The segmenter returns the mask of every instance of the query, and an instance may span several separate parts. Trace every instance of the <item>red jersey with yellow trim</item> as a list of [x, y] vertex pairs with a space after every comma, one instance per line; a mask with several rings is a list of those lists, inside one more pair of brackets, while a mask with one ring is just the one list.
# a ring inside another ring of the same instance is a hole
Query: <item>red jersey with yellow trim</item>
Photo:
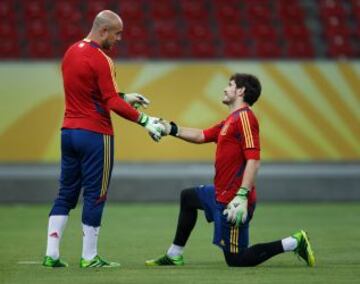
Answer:
[[[230, 114], [225, 120], [219, 123], [214, 126], [203, 131], [205, 138], [205, 142], [213, 142], [217, 143], [215, 163], [215, 177], [214, 179], [216, 199], [218, 202], [226, 204], [231, 201], [241, 186], [244, 172], [247, 160], [251, 159], [260, 160], [260, 154], [259, 127], [256, 117], [249, 106], [238, 109]], [[249, 194], [248, 201], [248, 206], [253, 205], [256, 201], [256, 191], [254, 185]]]
[[62, 63], [62, 71], [65, 96], [65, 113], [62, 127], [73, 129], [84, 129], [108, 135], [113, 135], [113, 129], [110, 114], [110, 110], [114, 111], [119, 115], [131, 121], [137, 121], [139, 116], [139, 112], [133, 108], [118, 95], [118, 88], [115, 79], [115, 69], [112, 60], [103, 52], [98, 44], [89, 40], [85, 39], [76, 43], [69, 47], [64, 56]]

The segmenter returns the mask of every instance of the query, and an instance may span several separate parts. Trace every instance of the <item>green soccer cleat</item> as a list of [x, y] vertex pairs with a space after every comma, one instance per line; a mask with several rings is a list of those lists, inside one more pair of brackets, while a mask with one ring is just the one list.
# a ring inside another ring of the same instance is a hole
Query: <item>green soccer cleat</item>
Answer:
[[300, 258], [304, 259], [307, 264], [309, 267], [313, 267], [315, 264], [315, 257], [309, 241], [309, 238], [306, 232], [302, 230], [299, 231], [292, 235], [292, 237], [296, 239], [298, 244], [296, 249], [294, 251]]
[[80, 264], [80, 268], [100, 268], [98, 267], [111, 268], [120, 267], [120, 263], [114, 262], [110, 262], [103, 259], [99, 256], [95, 256], [92, 260], [86, 260], [82, 258], [81, 257]]
[[49, 256], [45, 256], [43, 261], [42, 264], [43, 266], [48, 267], [57, 268], [68, 267], [68, 264], [59, 259], [56, 259], [56, 260]]
[[157, 259], [149, 260], [145, 261], [145, 265], [148, 266], [183, 266], [184, 264], [184, 259], [182, 255], [175, 257], [170, 257], [167, 255], [165, 255]]

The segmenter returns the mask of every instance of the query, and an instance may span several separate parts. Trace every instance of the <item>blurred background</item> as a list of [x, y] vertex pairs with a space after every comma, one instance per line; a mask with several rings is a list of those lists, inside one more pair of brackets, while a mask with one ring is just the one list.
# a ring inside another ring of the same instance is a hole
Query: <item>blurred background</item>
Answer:
[[[76, 0], [51, 1], [47, 0], [0, 0], [0, 114], [0, 202], [50, 202], [56, 195], [60, 170], [60, 130], [64, 108], [62, 82], [60, 70], [61, 58], [69, 45], [85, 37], [90, 30], [95, 15], [105, 8], [119, 13], [125, 23], [122, 43], [111, 54], [116, 64], [117, 82], [121, 92], [140, 92], [150, 99], [152, 104], [146, 113], [172, 120], [183, 126], [206, 128], [225, 118], [229, 110], [221, 104], [223, 91], [232, 73], [239, 72], [251, 73], [259, 77], [263, 87], [262, 95], [253, 108], [259, 120], [261, 129], [262, 165], [257, 183], [259, 201], [313, 201], [360, 200], [360, 0], [178, 0], [96, 0], [92, 1]], [[199, 184], [212, 183], [215, 145], [191, 145], [168, 136], [159, 143], [154, 143], [142, 128], [113, 114], [116, 161], [108, 200], [125, 202], [176, 201], [181, 189]]]

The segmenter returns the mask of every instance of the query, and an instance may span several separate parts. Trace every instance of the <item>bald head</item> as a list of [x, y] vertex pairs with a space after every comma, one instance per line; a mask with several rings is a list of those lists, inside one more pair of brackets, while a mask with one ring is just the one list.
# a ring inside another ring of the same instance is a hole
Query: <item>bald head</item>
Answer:
[[93, 27], [92, 28], [97, 30], [105, 27], [106, 28], [110, 28], [114, 27], [119, 26], [123, 27], [123, 23], [122, 20], [119, 15], [110, 10], [104, 10], [100, 12], [96, 15], [96, 16], [93, 23]]
[[89, 39], [93, 40], [99, 44], [103, 49], [108, 50], [112, 48], [115, 44], [121, 40], [121, 36], [123, 29], [123, 24], [122, 20], [119, 15], [118, 15], [112, 11], [108, 10], [103, 10], [97, 14], [94, 20], [92, 28], [88, 36]]

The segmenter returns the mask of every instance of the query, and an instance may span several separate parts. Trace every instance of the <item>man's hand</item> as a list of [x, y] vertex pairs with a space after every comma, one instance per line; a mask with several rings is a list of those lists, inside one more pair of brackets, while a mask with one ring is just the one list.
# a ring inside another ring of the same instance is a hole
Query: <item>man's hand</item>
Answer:
[[234, 198], [230, 201], [226, 208], [223, 212], [224, 215], [227, 215], [227, 221], [233, 224], [237, 227], [241, 224], [245, 223], [245, 222], [247, 218], [248, 210], [247, 211], [248, 200], [247, 195], [248, 197], [248, 189], [244, 187], [241, 187]]
[[163, 136], [170, 135], [174, 136], [178, 136], [178, 126], [173, 121], [169, 122], [168, 121], [161, 118], [160, 121], [160, 123], [164, 125], [165, 130], [162, 134]]
[[146, 114], [142, 113], [141, 114], [138, 123], [144, 127], [148, 130], [151, 136], [154, 141], [159, 142], [162, 136], [162, 134], [165, 130], [165, 129], [164, 125], [160, 123], [160, 119], [159, 118], [147, 116]]
[[140, 94], [136, 93], [129, 93], [123, 95], [124, 100], [135, 108], [137, 109], [141, 107], [147, 108], [149, 106], [150, 102], [147, 98]]
[[163, 125], [165, 129], [163, 133], [161, 134], [164, 136], [166, 136], [170, 134], [171, 129], [171, 125], [168, 121], [161, 118], [160, 117], [160, 121], [159, 122]]

